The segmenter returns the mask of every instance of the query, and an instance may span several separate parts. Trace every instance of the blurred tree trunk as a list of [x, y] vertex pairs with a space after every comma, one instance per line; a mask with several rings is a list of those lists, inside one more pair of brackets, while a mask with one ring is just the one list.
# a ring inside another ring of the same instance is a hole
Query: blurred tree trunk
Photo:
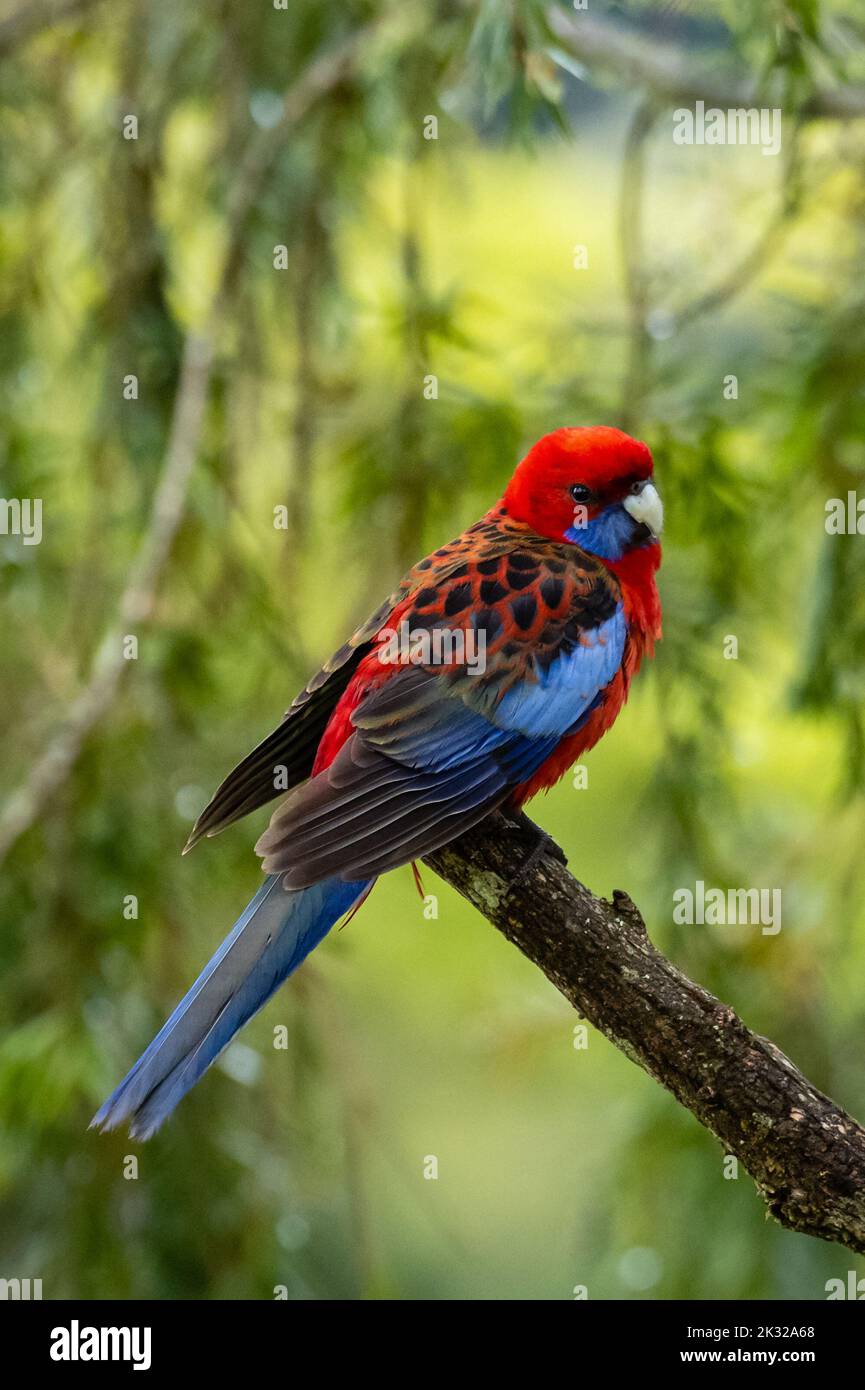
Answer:
[[295, 273], [293, 309], [296, 354], [295, 399], [292, 426], [292, 460], [288, 497], [288, 526], [285, 556], [290, 591], [296, 578], [299, 557], [308, 549], [312, 500], [314, 451], [316, 442], [319, 389], [316, 350], [326, 233], [321, 204], [327, 175], [321, 164], [323, 153], [319, 145], [316, 150], [316, 168], [300, 215], [300, 232], [295, 254]]
[[405, 355], [405, 374], [397, 421], [397, 449], [395, 487], [398, 513], [396, 537], [397, 567], [401, 573], [411, 567], [419, 552], [426, 512], [429, 481], [429, 462], [425, 455], [423, 417], [423, 378], [428, 368], [428, 337], [425, 325], [425, 303], [419, 205], [417, 185], [421, 176], [418, 163], [422, 156], [424, 140], [418, 135], [411, 137], [408, 161], [403, 174], [404, 220], [400, 248], [404, 293], [403, 343]]

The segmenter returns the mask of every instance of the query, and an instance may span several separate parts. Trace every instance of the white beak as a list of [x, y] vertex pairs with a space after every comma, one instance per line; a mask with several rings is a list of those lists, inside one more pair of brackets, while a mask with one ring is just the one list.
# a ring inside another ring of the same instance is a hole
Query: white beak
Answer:
[[663, 504], [654, 483], [646, 482], [637, 493], [630, 494], [624, 499], [622, 504], [627, 512], [638, 522], [648, 527], [654, 537], [660, 536], [663, 528]]

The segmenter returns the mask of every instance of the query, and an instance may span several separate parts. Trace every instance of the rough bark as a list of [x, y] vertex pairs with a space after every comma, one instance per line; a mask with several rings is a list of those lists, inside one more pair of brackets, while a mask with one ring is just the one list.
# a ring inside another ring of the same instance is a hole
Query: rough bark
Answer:
[[674, 1095], [746, 1167], [772, 1215], [785, 1227], [865, 1253], [865, 1130], [829, 1098], [820, 1092], [771, 1041], [750, 1031], [731, 1008], [685, 976], [651, 944], [641, 915], [627, 894], [616, 890], [612, 902], [596, 897], [567, 871], [563, 852], [550, 840], [542, 857], [513, 881], [538, 840], [539, 830], [524, 816], [515, 823], [497, 815], [428, 858], [428, 862], [536, 965], [585, 1018]]

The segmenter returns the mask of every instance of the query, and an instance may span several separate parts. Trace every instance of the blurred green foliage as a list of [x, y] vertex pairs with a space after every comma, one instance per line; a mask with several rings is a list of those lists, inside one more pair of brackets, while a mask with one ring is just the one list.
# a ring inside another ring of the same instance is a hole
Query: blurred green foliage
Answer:
[[[4, 158], [0, 167], [2, 495], [44, 499], [42, 545], [0, 537], [4, 786], [18, 787], [80, 690], [135, 553], [164, 455], [185, 334], [207, 317], [233, 185], [251, 137], [277, 120], [282, 97], [318, 54], [371, 24], [364, 55], [286, 137], [249, 224], [218, 350], [198, 462], [157, 608], [115, 701], [37, 825], [11, 851], [0, 877], [0, 1276], [43, 1278], [45, 1297], [269, 1298], [283, 1284], [292, 1298], [568, 1298], [583, 1283], [592, 1298], [813, 1298], [861, 1260], [768, 1223], [747, 1175], [725, 1181], [719, 1145], [599, 1035], [574, 1048], [575, 1017], [549, 984], [441, 884], [438, 920], [426, 921], [408, 869], [393, 874], [252, 1024], [124, 1177], [127, 1138], [87, 1133], [86, 1123], [215, 947], [258, 881], [251, 847], [263, 815], [179, 859], [188, 825], [222, 775], [275, 721], [302, 682], [413, 559], [458, 531], [493, 501], [527, 443], [561, 423], [624, 423], [652, 445], [669, 518], [662, 579], [666, 638], [610, 738], [591, 756], [587, 790], [564, 783], [533, 812], [567, 849], [574, 870], [596, 890], [629, 889], [662, 949], [786, 1050], [836, 1101], [865, 1116], [865, 863], [865, 541], [825, 535], [825, 501], [865, 486], [865, 321], [861, 273], [865, 223], [863, 122], [795, 122], [816, 80], [864, 79], [862, 17], [853, 1], [615, 6], [615, 14], [695, 56], [785, 78], [785, 153], [674, 147], [665, 109], [623, 167], [634, 83], [566, 71], [538, 0], [262, 5], [119, 0], [34, 35], [0, 65]], [[695, 883], [783, 888], [783, 929], [673, 927], [672, 891]], [[620, 194], [643, 169], [638, 275], [649, 309], [636, 319], [623, 294]], [[125, 374], [139, 376], [139, 399], [123, 400]], [[138, 115], [138, 140], [121, 137], [126, 114]], [[422, 1177], [427, 1154], [438, 1156], [438, 1182]], [[289, 531], [273, 527], [274, 506], [288, 507]], [[574, 245], [588, 247], [589, 269], [574, 269]], [[289, 1049], [273, 1049], [275, 1026], [288, 1027]]]

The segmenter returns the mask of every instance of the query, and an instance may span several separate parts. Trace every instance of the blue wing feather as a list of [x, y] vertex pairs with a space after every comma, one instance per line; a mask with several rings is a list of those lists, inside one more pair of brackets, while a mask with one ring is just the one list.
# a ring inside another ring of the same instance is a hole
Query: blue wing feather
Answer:
[[584, 632], [579, 643], [568, 651], [562, 650], [539, 675], [536, 684], [525, 680], [507, 692], [495, 710], [495, 724], [539, 737], [554, 735], [564, 737], [578, 725], [621, 666], [628, 628], [620, 603], [612, 616], [596, 628]]

